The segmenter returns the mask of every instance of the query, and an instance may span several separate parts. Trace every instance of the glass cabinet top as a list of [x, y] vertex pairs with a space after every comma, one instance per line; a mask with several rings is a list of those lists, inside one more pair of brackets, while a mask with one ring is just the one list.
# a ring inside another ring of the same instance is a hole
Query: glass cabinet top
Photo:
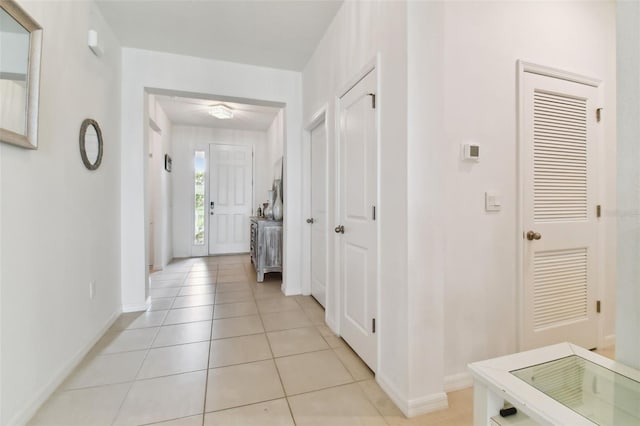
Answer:
[[640, 425], [640, 382], [634, 380], [585, 359], [576, 355], [572, 355], [563, 358], [529, 367], [511, 371], [510, 373], [548, 396], [598, 425], [613, 426]]

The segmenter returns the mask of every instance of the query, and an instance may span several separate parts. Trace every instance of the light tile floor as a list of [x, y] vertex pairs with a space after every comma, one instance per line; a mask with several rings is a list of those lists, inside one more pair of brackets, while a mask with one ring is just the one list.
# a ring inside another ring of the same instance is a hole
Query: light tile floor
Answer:
[[225, 256], [174, 261], [166, 270], [151, 274], [150, 295], [153, 304], [147, 312], [123, 314], [90, 352], [86, 358], [31, 420], [30, 425], [138, 425], [153, 424], [176, 425], [248, 425], [361, 425], [392, 424], [402, 416], [375, 383], [372, 373], [341, 339], [336, 336], [324, 325], [322, 308], [310, 297], [285, 297], [281, 292], [278, 276], [258, 284], [248, 256]]
[[280, 290], [280, 282], [268, 276], [264, 283], [258, 283], [247, 255], [176, 260], [164, 270], [151, 275], [150, 293], [153, 303], [147, 312], [122, 315], [77, 368], [35, 415], [29, 424], [55, 426], [129, 425], [202, 426], [283, 426], [294, 425], [333, 426], [379, 425], [402, 426], [410, 425], [459, 426], [472, 424], [472, 389], [449, 393], [449, 409], [409, 419], [405, 417], [375, 382], [373, 374], [351, 349], [324, 324], [322, 308], [311, 297], [285, 297]]

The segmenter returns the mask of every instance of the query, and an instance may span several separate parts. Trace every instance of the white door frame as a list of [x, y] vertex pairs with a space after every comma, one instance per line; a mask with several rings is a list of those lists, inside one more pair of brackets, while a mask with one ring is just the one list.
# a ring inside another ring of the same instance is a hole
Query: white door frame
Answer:
[[[526, 142], [524, 134], [524, 77], [525, 73], [531, 73], [595, 87], [598, 91], [597, 105], [602, 105], [603, 95], [603, 86], [601, 80], [555, 68], [517, 60], [517, 113], [516, 117], [517, 133], [517, 197], [516, 220], [516, 261], [517, 283], [516, 299], [517, 313], [517, 349], [521, 351], [523, 347], [524, 323], [524, 290], [525, 272], [524, 267], [525, 245], [526, 241], [523, 237], [524, 227], [525, 181], [523, 174], [527, 160], [525, 146]], [[604, 293], [603, 288], [605, 276], [603, 245], [600, 238], [602, 227], [602, 222], [598, 221], [596, 260], [597, 274], [596, 299], [600, 299], [600, 295]], [[603, 156], [596, 152], [596, 191], [601, 188], [604, 176], [603, 169]], [[597, 315], [598, 328], [598, 345], [602, 346], [604, 342], [604, 336], [602, 315]], [[596, 130], [598, 151], [604, 140], [604, 126], [600, 125]], [[600, 194], [596, 193], [594, 199], [599, 199]]]
[[[334, 157], [328, 157], [328, 163], [333, 159], [335, 180], [334, 178], [333, 193], [334, 197], [333, 224], [329, 224], [329, 235], [333, 235], [332, 231], [339, 223], [341, 209], [340, 196], [340, 180], [341, 160], [339, 151], [340, 143], [340, 110], [341, 98], [355, 86], [372, 71], [377, 71], [376, 94], [376, 103], [378, 107], [381, 96], [381, 67], [380, 54], [376, 56], [368, 62], [349, 80], [338, 91], [333, 103], [333, 141], [332, 148], [334, 153]], [[380, 194], [381, 158], [380, 108], [376, 107], [376, 143], [377, 157], [376, 166], [378, 171], [376, 187], [377, 206], [376, 219], [377, 235], [376, 248], [377, 252], [376, 267], [376, 289], [378, 297], [376, 309], [377, 313], [377, 348], [378, 356], [381, 352], [381, 344], [383, 340], [382, 329], [379, 324], [384, 321], [380, 303], [381, 287], [381, 270], [380, 229], [383, 216], [383, 201]], [[334, 332], [340, 334], [341, 324], [342, 301], [344, 286], [341, 279], [340, 260], [342, 256], [340, 238], [333, 237], [334, 256], [329, 260], [332, 264], [334, 285], [327, 284], [327, 306], [331, 302], [335, 302], [332, 315], [327, 311], [326, 322]], [[380, 370], [380, 355], [377, 359], [376, 371]], [[333, 300], [328, 296], [333, 292]], [[332, 245], [328, 241], [327, 246]]]
[[153, 255], [153, 270], [160, 270], [164, 269], [164, 249], [163, 245], [164, 223], [164, 218], [162, 212], [162, 205], [163, 203], [161, 186], [163, 169], [160, 164], [161, 158], [163, 154], [161, 134], [152, 130], [151, 135], [151, 151], [153, 156], [152, 160], [153, 166], [152, 170], [151, 195], [151, 212], [153, 220], [153, 244], [151, 248]]
[[[320, 109], [316, 111], [306, 123], [303, 138], [302, 152], [303, 186], [307, 191], [303, 191], [303, 230], [302, 234], [303, 254], [303, 264], [302, 269], [303, 273], [302, 290], [302, 294], [307, 295], [311, 295], [311, 227], [306, 223], [306, 219], [311, 217], [311, 186], [312, 182], [311, 171], [311, 133], [320, 123], [324, 122], [324, 128], [327, 141], [326, 146], [326, 158], [329, 159], [329, 139], [328, 104], [324, 104]], [[329, 161], [327, 161], [325, 167], [325, 202], [327, 206], [327, 213], [331, 212], [329, 184], [330, 184], [329, 165]], [[330, 257], [326, 256], [327, 261], [325, 267], [325, 276], [329, 278], [329, 271], [332, 269], [329, 267]], [[328, 311], [328, 306], [330, 297], [329, 292], [329, 286], [327, 286], [326, 306], [324, 310]], [[328, 226], [326, 236], [328, 252], [330, 237]], [[334, 223], [334, 218], [327, 216], [327, 224]]]

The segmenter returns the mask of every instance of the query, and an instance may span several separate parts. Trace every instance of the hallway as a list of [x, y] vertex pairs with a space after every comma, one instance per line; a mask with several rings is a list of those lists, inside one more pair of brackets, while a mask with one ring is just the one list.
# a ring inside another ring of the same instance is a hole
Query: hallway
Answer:
[[[265, 284], [257, 284], [248, 255], [175, 260], [166, 270], [151, 275], [152, 306], [147, 312], [123, 314], [91, 351], [82, 363], [32, 419], [29, 425], [141, 425], [145, 424], [190, 425], [348, 425], [423, 424], [466, 424], [462, 419], [470, 420], [469, 392], [462, 396], [460, 423], [451, 416], [454, 409], [407, 421], [376, 384], [372, 373], [347, 345], [324, 325], [324, 310], [310, 297], [301, 296], [285, 297], [280, 290], [280, 281], [266, 279]], [[456, 396], [451, 394], [451, 405], [457, 405]]]

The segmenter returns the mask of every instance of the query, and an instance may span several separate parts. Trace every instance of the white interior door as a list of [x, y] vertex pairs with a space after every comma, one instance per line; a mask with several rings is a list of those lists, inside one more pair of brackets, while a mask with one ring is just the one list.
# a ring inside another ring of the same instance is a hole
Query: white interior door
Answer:
[[209, 254], [248, 253], [250, 244], [249, 231], [249, 219], [252, 209], [252, 191], [253, 161], [252, 148], [247, 146], [210, 144], [210, 170], [209, 177], [210, 181], [209, 202]]
[[327, 145], [325, 125], [324, 119], [311, 132], [311, 217], [308, 221], [311, 227], [310, 273], [311, 277], [311, 294], [324, 308], [326, 301], [327, 253], [328, 214], [327, 209], [327, 187], [326, 183], [327, 175]]
[[339, 142], [340, 170], [339, 180], [340, 198], [339, 226], [334, 230], [339, 234], [341, 251], [339, 263], [342, 293], [341, 326], [341, 335], [366, 363], [375, 371], [377, 362], [377, 338], [375, 332], [375, 319], [377, 312], [377, 233], [374, 214], [377, 197], [377, 142], [375, 106], [376, 74], [373, 70], [340, 99], [340, 138]]
[[521, 143], [523, 158], [523, 255], [524, 288], [523, 295], [523, 323], [521, 350], [566, 341], [588, 348], [597, 347], [596, 281], [597, 231], [596, 204], [596, 152], [597, 128], [596, 115], [597, 87], [532, 73], [524, 72], [522, 88], [523, 114], [521, 123], [524, 137]]

